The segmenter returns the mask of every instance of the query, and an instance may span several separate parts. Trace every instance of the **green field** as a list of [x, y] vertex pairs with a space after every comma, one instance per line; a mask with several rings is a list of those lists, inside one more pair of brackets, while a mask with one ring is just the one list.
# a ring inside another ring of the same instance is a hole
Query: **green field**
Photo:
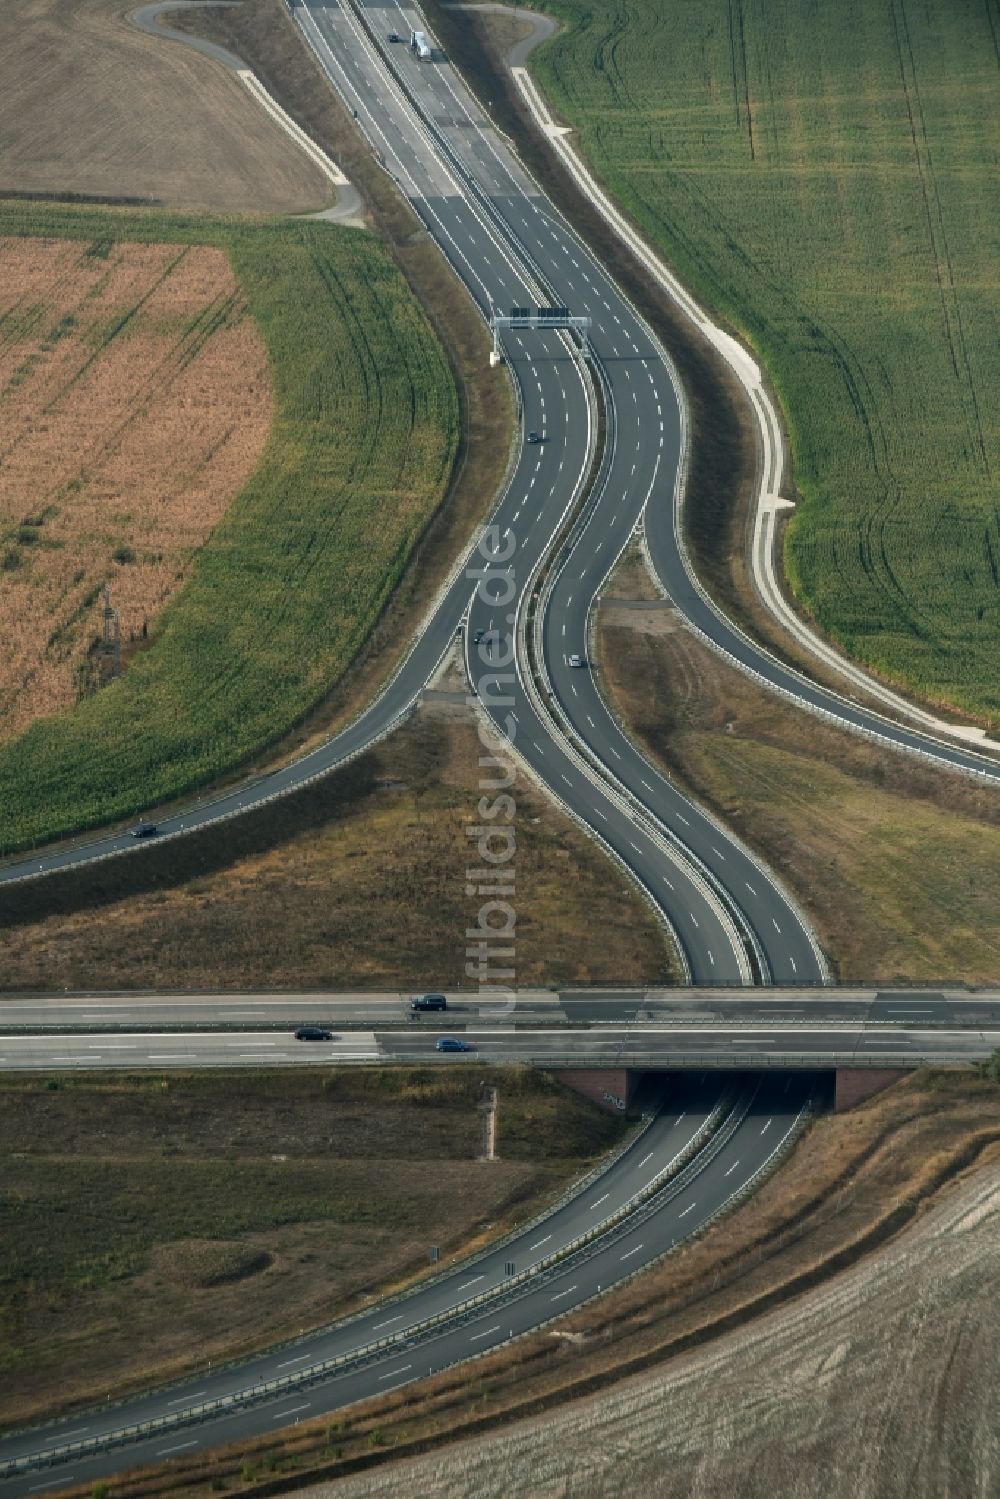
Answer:
[[220, 245], [229, 255], [267, 348], [274, 387], [274, 423], [259, 466], [199, 555], [188, 582], [155, 623], [153, 648], [137, 658], [119, 682], [82, 701], [71, 711], [39, 721], [20, 738], [0, 748], [0, 852], [129, 815], [219, 776], [270, 743], [312, 707], [342, 674], [377, 619], [448, 484], [459, 433], [457, 396], [447, 362], [422, 312], [386, 253], [366, 235], [320, 222], [223, 220], [0, 202], [0, 234], [43, 235], [88, 241], [90, 252], [118, 239]]
[[788, 530], [786, 565], [798, 597], [827, 631], [872, 667], [935, 702], [952, 704], [1000, 725], [1000, 399], [1000, 11], [995, 0], [835, 0], [676, 0], [667, 7], [640, 0], [626, 9], [600, 0], [545, 0], [568, 26], [537, 55], [533, 70], [557, 110], [579, 127], [581, 149], [620, 202], [700, 295], [751, 339], [774, 378], [789, 422], [800, 505]]

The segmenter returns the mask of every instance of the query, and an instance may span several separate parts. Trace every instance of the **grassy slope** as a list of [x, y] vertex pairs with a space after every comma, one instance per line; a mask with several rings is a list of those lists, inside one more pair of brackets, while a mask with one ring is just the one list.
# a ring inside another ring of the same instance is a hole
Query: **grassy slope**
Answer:
[[794, 587], [824, 627], [869, 664], [925, 695], [1000, 722], [1000, 526], [996, 480], [1000, 416], [995, 165], [1000, 139], [997, 61], [1000, 20], [978, 0], [891, 1], [875, 8], [863, 0], [684, 0], [668, 7], [547, 0], [568, 28], [536, 57], [535, 72], [557, 109], [579, 126], [582, 149], [618, 199], [702, 295], [753, 339], [777, 384], [791, 427], [796, 482], [805, 499], [789, 529], [787, 560]]
[[650, 616], [602, 608], [598, 638], [603, 679], [611, 700], [650, 754], [775, 867], [807, 912], [841, 982], [991, 982], [1000, 966], [1000, 920], [996, 899], [1000, 870], [996, 799], [989, 790], [875, 748], [795, 710], [735, 673], [663, 611]]
[[[476, 820], [482, 747], [469, 711], [449, 705], [444, 711], [426, 707], [372, 751], [300, 792], [213, 830], [6, 892], [0, 911], [0, 995], [23, 989], [184, 988], [211, 992], [218, 989], [379, 987], [405, 990], [466, 984], [466, 933], [482, 901], [466, 894], [470, 844], [465, 829]], [[677, 983], [678, 970], [664, 933], [646, 904], [599, 848], [520, 775], [512, 789], [516, 802], [516, 972], [519, 985]]]
[[[541, 1200], [622, 1135], [623, 1122], [530, 1069], [421, 1070], [409, 1068], [172, 1076], [3, 1078], [0, 1082], [0, 1401], [6, 1422], [192, 1363], [244, 1345], [265, 1343], [358, 1307], [362, 1296], [427, 1267], [427, 1245], [438, 1243], [447, 1255], [491, 1227], [530, 1216]], [[477, 1165], [482, 1129], [476, 1105], [484, 1078], [500, 1089], [500, 1161]]]
[[228, 251], [268, 348], [275, 390], [275, 425], [260, 465], [198, 559], [190, 581], [157, 622], [153, 647], [114, 685], [65, 714], [43, 721], [0, 753], [0, 848], [4, 851], [134, 812], [217, 776], [267, 744], [314, 704], [346, 668], [378, 616], [447, 485], [459, 432], [456, 397], [448, 366], [423, 315], [383, 249], [355, 232], [316, 222], [258, 223], [0, 204], [0, 231], [77, 238], [103, 254], [115, 238], [221, 245]]

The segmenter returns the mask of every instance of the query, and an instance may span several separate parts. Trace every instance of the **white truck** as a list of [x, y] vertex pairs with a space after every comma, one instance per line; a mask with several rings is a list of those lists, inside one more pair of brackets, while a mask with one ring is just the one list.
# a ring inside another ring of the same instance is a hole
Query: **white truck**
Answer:
[[414, 30], [411, 35], [410, 48], [420, 61], [431, 61], [432, 50], [425, 33], [421, 30]]

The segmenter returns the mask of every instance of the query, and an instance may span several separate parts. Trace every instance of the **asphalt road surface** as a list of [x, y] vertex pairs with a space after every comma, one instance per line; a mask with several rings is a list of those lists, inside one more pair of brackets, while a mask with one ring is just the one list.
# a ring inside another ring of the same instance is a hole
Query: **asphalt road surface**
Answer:
[[[411, 1293], [370, 1309], [363, 1315], [233, 1367], [212, 1370], [112, 1409], [84, 1412], [61, 1423], [0, 1439], [0, 1464], [46, 1452], [53, 1455], [62, 1444], [93, 1440], [138, 1421], [171, 1417], [176, 1425], [124, 1447], [90, 1456], [71, 1451], [57, 1468], [34, 1468], [0, 1482], [3, 1494], [22, 1494], [70, 1483], [85, 1484], [128, 1468], [217, 1445], [312, 1418], [410, 1382], [492, 1348], [563, 1313], [654, 1260], [709, 1219], [749, 1184], [790, 1135], [813, 1089], [813, 1078], [799, 1074], [761, 1080], [729, 1077], [723, 1085], [708, 1078], [681, 1086], [655, 1121], [610, 1168], [573, 1199], [520, 1236]], [[199, 1424], [181, 1424], [204, 1401], [239, 1395], [266, 1381], [304, 1372], [320, 1361], [391, 1339], [377, 1354], [331, 1378], [288, 1389], [272, 1399], [218, 1415]], [[712, 1112], [724, 1123], [671, 1185], [613, 1229], [610, 1220], [694, 1148]], [[536, 1272], [513, 1292], [507, 1289], [510, 1265], [519, 1276], [604, 1223], [608, 1233], [546, 1273]], [[439, 1328], [416, 1332], [417, 1324], [444, 1312], [448, 1318]]]
[[[776, 1019], [788, 1023], [1000, 1028], [1000, 990], [929, 989], [773, 988], [763, 991], [701, 989], [518, 991], [510, 1019], [513, 1025], [620, 1025], [638, 1021], [665, 1026], [698, 1023], [766, 1024]], [[495, 1022], [495, 1012], [483, 1004], [476, 991], [448, 991], [448, 1011], [416, 1015], [409, 1009], [410, 993], [387, 993], [215, 994], [93, 993], [0, 997], [0, 1034], [34, 1030], [73, 1030], [112, 1034], [118, 1030], [262, 1029], [276, 1027], [292, 1030], [302, 1024], [377, 1030], [394, 1025], [439, 1034], [444, 1029], [461, 1033], [468, 1027]]]
[[[315, 1066], [396, 1062], [456, 1066], [478, 1062], [556, 1067], [676, 1068], [690, 1066], [728, 1069], [735, 1066], [831, 1068], [846, 1065], [912, 1066], [969, 1062], [986, 1058], [1000, 1046], [1000, 1028], [924, 1023], [917, 1019], [853, 1023], [833, 1020], [825, 1024], [774, 1015], [768, 1020], [666, 1025], [643, 1021], [624, 1026], [608, 1022], [585, 1029], [532, 1027], [522, 1029], [444, 1022], [408, 1030], [347, 1030], [328, 1041], [296, 1041], [293, 1030], [181, 1031], [57, 1032], [0, 1035], [0, 1070], [53, 1072], [60, 1070]], [[459, 1036], [471, 1049], [460, 1052], [437, 1052], [439, 1036]]]

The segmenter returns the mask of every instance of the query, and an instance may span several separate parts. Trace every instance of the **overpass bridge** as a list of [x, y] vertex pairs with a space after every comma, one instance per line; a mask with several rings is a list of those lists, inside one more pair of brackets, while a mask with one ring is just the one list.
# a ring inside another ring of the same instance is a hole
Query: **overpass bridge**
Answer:
[[[22, 995], [0, 1002], [0, 1068], [18, 1070], [217, 1067], [392, 1064], [427, 1065], [528, 1065], [557, 1071], [572, 1085], [609, 1108], [626, 1109], [643, 1074], [670, 1072], [825, 1072], [835, 1074], [837, 1106], [846, 1107], [906, 1071], [925, 1065], [970, 1067], [1000, 1048], [1000, 989], [823, 989], [698, 989], [521, 991], [504, 1007], [473, 992], [451, 991], [445, 1014], [414, 1014], [402, 993]], [[329, 1029], [332, 1039], [314, 1045], [296, 1042], [293, 1031], [305, 1022]], [[440, 1054], [435, 1043], [443, 1033], [460, 1038], [469, 1050]]]

